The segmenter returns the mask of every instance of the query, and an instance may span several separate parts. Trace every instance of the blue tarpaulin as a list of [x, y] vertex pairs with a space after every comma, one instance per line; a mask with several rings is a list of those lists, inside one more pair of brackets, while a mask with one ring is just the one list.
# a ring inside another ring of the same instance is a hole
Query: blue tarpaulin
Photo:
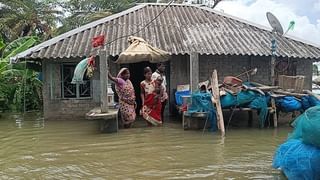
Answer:
[[212, 97], [210, 93], [206, 92], [193, 92], [191, 96], [191, 104], [188, 108], [188, 113], [203, 112], [207, 112], [208, 114], [208, 118], [210, 122], [211, 129], [209, 130], [214, 131], [217, 129], [216, 117], [215, 112], [216, 114], [214, 107], [212, 103], [211, 97]]

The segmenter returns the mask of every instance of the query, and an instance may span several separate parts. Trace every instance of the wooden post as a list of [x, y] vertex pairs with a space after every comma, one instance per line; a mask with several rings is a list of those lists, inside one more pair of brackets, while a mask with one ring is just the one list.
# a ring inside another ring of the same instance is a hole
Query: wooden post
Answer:
[[212, 74], [211, 85], [212, 83], [212, 91], [214, 100], [216, 105], [217, 113], [217, 118], [218, 128], [219, 128], [221, 132], [221, 136], [224, 137], [225, 135], [225, 131], [223, 115], [220, 100], [220, 93], [218, 85], [218, 79], [217, 70], [214, 70]]
[[271, 60], [271, 78], [272, 84], [270, 85], [275, 86], [275, 55], [272, 55]]
[[275, 84], [275, 69], [276, 53], [276, 42], [275, 33], [276, 32], [272, 31], [271, 49], [271, 79], [272, 83], [271, 81], [272, 84], [270, 85], [274, 86]]
[[190, 55], [190, 87], [192, 92], [196, 91], [197, 89], [198, 91], [199, 77], [199, 54], [195, 52], [191, 52]]
[[[50, 75], [50, 99], [52, 100], [54, 99], [53, 95], [54, 97], [53, 88], [53, 83], [54, 85], [53, 80], [53, 67], [52, 63], [49, 63], [48, 61], [45, 63], [49, 65]], [[62, 92], [63, 94], [63, 91]]]
[[101, 50], [99, 54], [99, 58], [100, 76], [100, 99], [101, 113], [105, 113], [108, 112], [108, 109], [107, 84], [108, 79], [107, 74], [107, 54], [105, 50]]
[[271, 106], [273, 110], [273, 115], [274, 127], [277, 127], [278, 118], [277, 117], [277, 111], [276, 107], [275, 98], [271, 97]]

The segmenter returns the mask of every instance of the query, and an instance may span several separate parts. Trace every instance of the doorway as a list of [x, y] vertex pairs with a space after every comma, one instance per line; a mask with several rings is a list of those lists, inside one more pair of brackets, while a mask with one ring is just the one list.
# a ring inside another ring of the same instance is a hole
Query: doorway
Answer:
[[140, 89], [140, 82], [144, 80], [144, 68], [148, 66], [152, 69], [152, 71], [153, 73], [156, 69], [156, 63], [142, 62], [138, 63], [129, 64], [127, 67], [129, 68], [130, 72], [130, 79], [134, 87], [136, 98], [137, 106], [136, 113], [139, 114], [139, 110], [140, 110], [142, 105], [142, 101], [140, 95], [141, 90]]

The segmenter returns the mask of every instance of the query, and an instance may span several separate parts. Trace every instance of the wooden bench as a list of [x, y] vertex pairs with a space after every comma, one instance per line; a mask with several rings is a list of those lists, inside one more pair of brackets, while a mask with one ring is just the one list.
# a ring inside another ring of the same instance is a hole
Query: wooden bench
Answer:
[[[228, 123], [231, 121], [235, 112], [243, 111], [248, 112], [248, 126], [252, 126], [253, 119], [253, 115], [252, 113], [253, 111], [257, 111], [256, 109], [248, 108], [244, 108], [238, 107], [236, 108], [222, 109], [224, 113], [225, 112], [230, 111], [231, 113], [231, 114], [229, 118]], [[277, 112], [272, 107], [268, 107], [269, 114], [272, 115], [273, 115], [274, 121], [274, 127], [277, 127], [277, 117], [275, 113]]]
[[[204, 126], [208, 127], [209, 123], [205, 124], [206, 119], [208, 123], [208, 114], [205, 112], [201, 112], [191, 113], [183, 112], [182, 115], [182, 126], [184, 130], [191, 129], [200, 129], [204, 128]], [[228, 121], [231, 121], [235, 112], [244, 111], [248, 112], [248, 126], [251, 126], [253, 121], [253, 116], [252, 112], [257, 110], [249, 108], [235, 108], [231, 109], [222, 109], [224, 113], [229, 111], [232, 113], [231, 114]], [[273, 115], [275, 112], [273, 108], [272, 107], [268, 107], [269, 114]], [[277, 116], [275, 120], [274, 118], [274, 125], [276, 128], [277, 122]]]
[[[208, 116], [206, 112], [198, 112], [190, 114], [190, 113], [185, 112], [181, 112], [181, 107], [177, 106], [176, 107], [176, 108], [182, 116], [182, 125], [183, 129], [187, 130], [188, 129], [200, 129], [204, 128], [205, 124], [206, 119], [207, 121]], [[231, 121], [235, 112], [244, 111], [248, 112], [248, 125], [251, 126], [253, 121], [253, 116], [252, 112], [257, 110], [249, 108], [242, 108], [236, 107], [238, 108], [228, 108], [222, 109], [224, 113], [230, 111], [231, 113], [230, 118], [229, 116], [229, 121]], [[274, 123], [274, 127], [277, 127], [277, 124], [278, 118], [276, 114], [275, 106], [273, 107], [268, 107], [269, 114], [272, 115]], [[208, 122], [206, 126], [210, 125], [208, 124]]]
[[108, 113], [101, 113], [101, 111], [100, 107], [96, 107], [88, 112], [87, 114], [86, 112], [86, 119], [91, 120], [98, 120], [100, 125], [100, 132], [105, 133], [109, 133], [118, 132], [118, 109], [110, 109], [109, 108]]

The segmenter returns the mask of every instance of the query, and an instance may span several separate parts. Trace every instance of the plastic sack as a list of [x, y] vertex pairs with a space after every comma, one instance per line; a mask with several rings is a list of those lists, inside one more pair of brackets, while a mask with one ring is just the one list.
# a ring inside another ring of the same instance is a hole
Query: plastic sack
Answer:
[[239, 106], [247, 104], [254, 100], [257, 96], [257, 94], [253, 91], [247, 90], [249, 91], [240, 91], [237, 95], [237, 102]]
[[286, 112], [290, 112], [294, 111], [303, 109], [302, 108], [302, 106], [301, 102], [298, 101], [295, 97], [291, 96], [286, 96], [284, 97], [283, 97], [279, 99], [277, 99], [277, 103], [279, 107], [280, 105], [281, 110], [282, 110]]
[[316, 147], [320, 148], [320, 106], [315, 106], [308, 109], [302, 114], [296, 118], [294, 122], [292, 124], [295, 128], [292, 134], [289, 135], [289, 139], [299, 139], [303, 141], [304, 143], [316, 146]]
[[315, 106], [320, 105], [320, 101], [316, 98], [313, 96], [303, 96], [301, 99], [302, 108], [305, 110], [311, 107]]
[[231, 95], [233, 94], [227, 92], [226, 95], [221, 96], [220, 98], [221, 106], [222, 108], [226, 108], [230, 107], [238, 105], [237, 104], [237, 100], [236, 96]]
[[188, 91], [179, 91], [175, 92], [175, 100], [177, 105], [180, 106], [184, 103], [183, 102], [182, 96], [185, 96], [190, 95], [190, 90], [186, 90]]
[[301, 140], [292, 139], [279, 146], [279, 148], [277, 149], [273, 159], [273, 165], [272, 163], [273, 168], [281, 169], [286, 176], [290, 180], [316, 180], [320, 179], [320, 149], [313, 146], [304, 144]]

